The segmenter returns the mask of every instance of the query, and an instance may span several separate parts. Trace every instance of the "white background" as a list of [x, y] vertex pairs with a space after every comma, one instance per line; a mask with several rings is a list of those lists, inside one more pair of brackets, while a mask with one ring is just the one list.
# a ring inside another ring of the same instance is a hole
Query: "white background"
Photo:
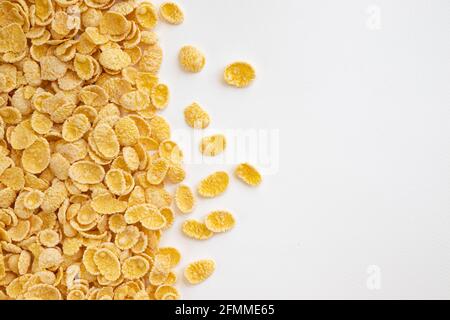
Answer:
[[[233, 179], [226, 194], [216, 199], [199, 201], [196, 211], [188, 218], [201, 218], [212, 209], [228, 209], [235, 213], [238, 223], [234, 230], [204, 242], [190, 240], [181, 235], [180, 225], [188, 217], [179, 215], [174, 228], [163, 237], [163, 245], [175, 245], [183, 253], [179, 284], [183, 297], [187, 299], [418, 298], [450, 298], [450, 2], [446, 0], [308, 0], [178, 0], [187, 16], [182, 26], [172, 26], [162, 23], [156, 28], [166, 55], [160, 78], [171, 87], [171, 105], [164, 113], [175, 130], [188, 130], [183, 120], [183, 108], [193, 101], [199, 102], [212, 115], [212, 123], [207, 133], [228, 130], [279, 130], [279, 149], [272, 150], [277, 170], [264, 176], [264, 182], [258, 189], [252, 189]], [[224, 66], [235, 60], [249, 60], [257, 70], [257, 79], [252, 87], [241, 91], [228, 87], [220, 81]], [[211, 278], [199, 286], [188, 286], [181, 280], [182, 267], [196, 259], [212, 257], [217, 261], [217, 270]], [[177, 63], [178, 49], [187, 44], [195, 45], [205, 53], [208, 61], [202, 73], [193, 75], [182, 72]], [[223, 164], [188, 165], [188, 184], [195, 186], [202, 177], [217, 169], [232, 171], [234, 165], [228, 162]], [[367, 286], [367, 280], [379, 280], [380, 286]], [[191, 148], [186, 154], [199, 152]]]

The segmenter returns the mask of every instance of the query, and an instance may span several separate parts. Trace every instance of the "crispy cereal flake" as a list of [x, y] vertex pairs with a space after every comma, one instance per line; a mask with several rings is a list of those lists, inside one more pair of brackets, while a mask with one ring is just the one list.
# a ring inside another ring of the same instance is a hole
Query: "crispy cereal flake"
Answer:
[[226, 83], [230, 85], [235, 87], [242, 88], [249, 86], [253, 81], [256, 77], [254, 68], [248, 63], [244, 62], [236, 62], [227, 66], [224, 72], [224, 79]]
[[262, 179], [261, 175], [257, 170], [256, 168], [251, 165], [247, 163], [243, 163], [239, 165], [238, 165], [235, 170], [235, 175], [241, 180], [247, 184], [251, 186], [257, 186], [261, 183]]
[[223, 193], [227, 189], [229, 182], [229, 177], [227, 173], [223, 171], [219, 171], [210, 175], [201, 181], [197, 189], [199, 194], [203, 197], [208, 198], [212, 198], [217, 196]]
[[176, 190], [175, 197], [175, 202], [179, 210], [183, 213], [189, 213], [193, 211], [195, 204], [195, 198], [191, 188], [185, 185], [179, 185]]
[[200, 72], [203, 68], [206, 60], [204, 54], [198, 49], [192, 46], [185, 46], [180, 49], [179, 55], [179, 62], [183, 70], [187, 72], [196, 73]]
[[175, 3], [173, 2], [164, 2], [160, 7], [160, 16], [167, 22], [171, 24], [178, 25], [184, 22], [184, 14], [180, 7]]
[[195, 129], [204, 129], [208, 127], [210, 123], [210, 119], [209, 115], [201, 106], [196, 103], [193, 103], [184, 109], [184, 117], [187, 124], [191, 127]]
[[205, 137], [201, 140], [200, 146], [200, 150], [203, 155], [208, 156], [216, 156], [220, 154], [225, 151], [226, 145], [226, 139], [224, 135], [220, 134], [216, 134], [211, 136]]
[[203, 260], [199, 260], [192, 263], [187, 266], [184, 272], [185, 277], [190, 284], [198, 284], [204, 281], [212, 275], [214, 271], [216, 266], [214, 261], [210, 259], [205, 259]]
[[235, 220], [233, 216], [230, 212], [224, 211], [214, 211], [210, 213], [209, 213], [205, 219], [205, 224], [208, 229], [215, 233], [219, 233], [228, 231], [232, 229], [235, 225]]

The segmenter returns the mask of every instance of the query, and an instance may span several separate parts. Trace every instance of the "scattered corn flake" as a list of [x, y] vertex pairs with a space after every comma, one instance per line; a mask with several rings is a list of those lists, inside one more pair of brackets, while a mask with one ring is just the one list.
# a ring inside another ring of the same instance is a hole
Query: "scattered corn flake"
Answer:
[[160, 16], [167, 22], [171, 24], [178, 25], [184, 22], [184, 14], [180, 7], [175, 3], [173, 2], [166, 2], [160, 5]]
[[125, 260], [122, 264], [122, 272], [125, 279], [133, 280], [141, 278], [147, 274], [150, 268], [150, 264], [149, 263], [146, 259], [140, 256], [134, 256]]
[[183, 213], [189, 213], [193, 211], [195, 204], [195, 198], [193, 193], [190, 187], [186, 185], [179, 185], [176, 190], [175, 195], [175, 202], [178, 209]]
[[60, 291], [55, 287], [51, 285], [45, 284], [36, 284], [28, 289], [24, 296], [25, 299], [30, 300], [62, 300], [62, 296]]
[[169, 168], [169, 164], [167, 160], [163, 158], [157, 158], [151, 162], [150, 167], [147, 173], [147, 179], [150, 184], [157, 185], [161, 183], [165, 177]]
[[175, 184], [180, 183], [185, 180], [186, 174], [186, 173], [184, 169], [181, 165], [172, 165], [169, 169], [167, 173], [167, 177], [170, 182]]
[[140, 221], [141, 225], [146, 229], [154, 231], [159, 230], [160, 230], [165, 227], [166, 223], [164, 216], [160, 213], [156, 211], [150, 211], [150, 214]]
[[216, 156], [220, 154], [225, 151], [226, 145], [226, 139], [224, 135], [220, 134], [216, 134], [211, 136], [205, 137], [201, 140], [200, 146], [200, 150], [203, 155], [208, 156]]
[[210, 123], [210, 119], [209, 115], [201, 106], [196, 103], [193, 103], [184, 109], [184, 117], [187, 124], [191, 127], [195, 129], [204, 129], [208, 127]]
[[12, 167], [4, 170], [2, 174], [0, 176], [0, 181], [1, 183], [15, 191], [19, 191], [24, 188], [25, 184], [25, 181], [23, 169], [19, 167]]
[[23, 204], [27, 209], [32, 210], [39, 208], [43, 201], [44, 195], [43, 191], [37, 190], [30, 190], [25, 196], [23, 200]]
[[118, 169], [110, 169], [106, 174], [105, 179], [105, 183], [107, 186], [110, 192], [115, 195], [122, 195], [126, 189], [126, 183], [124, 174], [122, 170]]
[[63, 257], [61, 253], [58, 249], [54, 248], [46, 248], [44, 249], [43, 249], [39, 256], [39, 265], [41, 268], [48, 269], [52, 268], [59, 267], [63, 261]]
[[132, 248], [139, 241], [140, 235], [139, 229], [135, 226], [127, 226], [124, 230], [118, 233], [115, 238], [115, 242], [114, 242], [117, 247], [118, 248], [122, 250], [127, 250]]
[[98, 151], [104, 159], [113, 159], [119, 154], [120, 150], [120, 146], [117, 138], [113, 129], [108, 124], [104, 123], [105, 124], [98, 124], [94, 129], [92, 133], [93, 140]]
[[123, 153], [123, 158], [126, 164], [128, 169], [132, 171], [136, 171], [139, 167], [140, 165], [140, 161], [139, 156], [135, 148], [131, 147], [124, 147], [122, 151]]
[[182, 232], [187, 236], [193, 239], [200, 240], [206, 240], [210, 238], [214, 235], [214, 233], [208, 229], [204, 223], [196, 220], [190, 219], [184, 222], [182, 226]]
[[158, 249], [158, 255], [165, 255], [169, 256], [170, 260], [170, 264], [169, 268], [171, 269], [177, 266], [179, 263], [181, 259], [181, 255], [179, 251], [176, 248], [172, 247], [163, 247]]
[[230, 85], [235, 87], [242, 88], [249, 86], [253, 81], [256, 77], [254, 68], [248, 63], [244, 62], [236, 62], [227, 66], [224, 72], [224, 79], [226, 83]]
[[105, 174], [104, 168], [102, 166], [90, 161], [82, 160], [84, 161], [80, 161], [73, 163], [69, 169], [69, 177], [74, 181], [83, 184], [95, 184], [103, 181]]
[[184, 275], [187, 280], [190, 284], [198, 284], [204, 281], [211, 276], [215, 269], [216, 265], [214, 261], [210, 259], [202, 259], [204, 260], [199, 260], [189, 264], [184, 271]]
[[165, 159], [169, 161], [171, 165], [178, 165], [182, 162], [183, 158], [183, 153], [177, 144], [173, 141], [169, 140], [165, 140], [160, 143], [158, 150], [160, 156]]
[[73, 142], [82, 138], [85, 133], [90, 129], [91, 125], [86, 115], [82, 114], [75, 114], [64, 121], [62, 129], [62, 136], [64, 140], [69, 142]]
[[56, 57], [51, 55], [49, 56], [44, 56], [39, 60], [40, 64], [41, 72], [41, 79], [44, 80], [55, 81], [64, 76], [67, 70], [67, 64], [63, 62]]
[[125, 117], [118, 120], [115, 125], [114, 128], [115, 133], [121, 146], [132, 146], [136, 144], [138, 140], [140, 135], [139, 130], [135, 122], [131, 117]]
[[107, 249], [98, 249], [95, 253], [93, 257], [94, 262], [98, 269], [101, 275], [105, 277], [108, 281], [114, 281], [118, 279], [121, 275], [121, 266], [117, 256], [114, 253]]
[[126, 222], [123, 214], [115, 214], [109, 217], [108, 224], [110, 230], [115, 233], [119, 233], [125, 230], [127, 224]]
[[109, 70], [115, 71], [119, 71], [127, 67], [131, 64], [131, 59], [129, 55], [121, 49], [117, 48], [110, 48], [112, 49], [107, 49], [100, 53], [99, 58], [99, 63], [104, 67]]
[[239, 165], [238, 165], [235, 170], [235, 174], [236, 176], [247, 184], [251, 186], [257, 186], [262, 182], [262, 178], [260, 173], [258, 172], [256, 168], [251, 165], [247, 163], [243, 163]]
[[153, 87], [150, 95], [151, 101], [153, 105], [156, 109], [161, 110], [166, 108], [169, 102], [169, 100], [170, 94], [168, 86], [164, 84], [159, 84]]
[[177, 289], [174, 287], [170, 285], [162, 285], [157, 288], [154, 295], [157, 300], [178, 300], [180, 299], [180, 295]]
[[208, 214], [206, 218], [205, 219], [205, 224], [208, 229], [215, 233], [219, 233], [228, 231], [232, 229], [235, 225], [235, 221], [234, 217], [230, 212], [221, 210], [219, 211], [214, 211]]
[[22, 250], [19, 256], [18, 263], [18, 270], [20, 275], [28, 274], [27, 273], [30, 267], [32, 259], [32, 256], [29, 251], [25, 250]]
[[50, 146], [47, 140], [43, 138], [39, 138], [30, 146], [23, 151], [21, 162], [22, 162], [23, 169], [30, 173], [34, 174], [38, 174], [45, 170], [49, 166], [50, 160]]
[[135, 11], [136, 19], [138, 23], [142, 28], [147, 29], [153, 29], [156, 25], [158, 20], [156, 8], [155, 9], [154, 5], [148, 2], [143, 2], [145, 3], [141, 3]]
[[229, 177], [227, 173], [223, 171], [219, 171], [210, 175], [202, 180], [198, 186], [197, 190], [199, 194], [203, 197], [208, 198], [212, 198], [217, 196], [223, 193], [227, 189], [229, 182]]
[[206, 59], [203, 53], [198, 49], [192, 46], [185, 46], [180, 49], [179, 56], [179, 62], [183, 70], [193, 73], [197, 73], [201, 71], [204, 67]]
[[55, 247], [60, 241], [60, 237], [58, 233], [55, 231], [51, 229], [44, 229], [38, 233], [38, 237], [39, 243], [43, 245], [44, 246], [51, 248]]
[[151, 137], [160, 142], [165, 140], [169, 140], [171, 135], [171, 131], [169, 125], [165, 119], [159, 116], [154, 116], [150, 121], [149, 126], [150, 124], [151, 132]]

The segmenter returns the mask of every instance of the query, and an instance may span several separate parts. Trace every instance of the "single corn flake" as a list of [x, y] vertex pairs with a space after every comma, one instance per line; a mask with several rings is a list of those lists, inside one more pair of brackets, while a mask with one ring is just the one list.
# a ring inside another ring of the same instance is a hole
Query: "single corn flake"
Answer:
[[216, 265], [214, 261], [210, 259], [202, 259], [204, 260], [199, 260], [192, 263], [187, 266], [184, 272], [185, 277], [190, 284], [198, 284], [204, 281], [212, 275], [216, 267]]
[[120, 150], [120, 145], [118, 140], [113, 129], [107, 123], [97, 124], [92, 133], [92, 137], [96, 147], [101, 156], [107, 159], [113, 159], [119, 154]]
[[185, 46], [180, 49], [179, 56], [179, 62], [183, 70], [187, 72], [196, 73], [200, 72], [204, 67], [206, 59], [203, 53], [198, 49], [192, 46]]
[[126, 189], [126, 183], [124, 174], [122, 170], [118, 169], [110, 169], [106, 174], [105, 179], [105, 183], [112, 194], [117, 195], [123, 195]]
[[173, 2], [166, 2], [160, 5], [160, 16], [167, 22], [174, 25], [178, 25], [184, 22], [184, 14], [180, 7], [175, 3]]
[[151, 101], [154, 107], [157, 109], [161, 110], [167, 107], [169, 100], [170, 94], [168, 86], [164, 84], [159, 84], [154, 87], [153, 87], [150, 95]]
[[156, 300], [176, 300], [180, 299], [180, 295], [177, 289], [174, 287], [170, 285], [160, 285], [156, 290], [154, 294]]
[[262, 182], [262, 178], [260, 173], [258, 172], [256, 168], [251, 165], [247, 163], [242, 163], [237, 166], [235, 170], [235, 175], [240, 179], [247, 184], [251, 186], [257, 186]]
[[134, 256], [125, 260], [122, 265], [122, 272], [125, 279], [133, 280], [141, 278], [146, 274], [149, 272], [150, 266], [149, 262], [144, 258], [140, 256]]
[[121, 275], [121, 266], [117, 256], [114, 253], [107, 249], [98, 249], [95, 253], [93, 257], [94, 262], [98, 269], [101, 275], [105, 277], [108, 281], [114, 281], [118, 279]]
[[126, 250], [130, 249], [135, 246], [138, 241], [139, 241], [140, 235], [139, 229], [135, 226], [127, 226], [124, 230], [117, 234], [114, 242], [117, 247], [118, 248], [122, 250]]
[[51, 285], [47, 284], [36, 284], [28, 289], [23, 297], [28, 300], [62, 300], [62, 296], [60, 291], [55, 287]]
[[107, 49], [101, 53], [100, 53], [99, 57], [99, 61], [101, 65], [107, 69], [114, 71], [119, 71], [131, 65], [131, 58], [127, 53], [120, 49], [110, 48], [112, 49]]
[[135, 9], [136, 20], [141, 27], [145, 29], [153, 29], [156, 25], [158, 20], [157, 11], [153, 4], [146, 2], [140, 4], [138, 8]]
[[227, 173], [223, 171], [219, 171], [210, 175], [202, 180], [198, 186], [197, 190], [199, 194], [203, 197], [208, 198], [212, 198], [217, 196], [223, 193], [227, 189], [229, 182], [229, 177]]
[[152, 161], [149, 169], [147, 173], [147, 179], [150, 184], [157, 185], [161, 183], [165, 177], [169, 168], [169, 164], [167, 160], [162, 158], [159, 158]]
[[191, 127], [195, 129], [204, 129], [208, 127], [210, 123], [210, 119], [209, 115], [201, 106], [196, 103], [193, 103], [184, 109], [184, 117], [187, 124]]
[[235, 220], [233, 216], [230, 212], [224, 211], [214, 211], [210, 213], [209, 213], [205, 219], [205, 224], [208, 229], [215, 233], [219, 233], [228, 231], [232, 229], [235, 225]]
[[90, 129], [91, 125], [86, 115], [82, 114], [77, 114], [70, 117], [64, 121], [62, 129], [62, 136], [64, 140], [69, 142], [73, 142], [82, 138], [85, 133]]
[[256, 77], [254, 68], [248, 63], [244, 62], [236, 62], [227, 66], [224, 72], [224, 79], [226, 83], [230, 85], [235, 87], [242, 88], [249, 86], [253, 81]]
[[203, 155], [208, 156], [216, 156], [220, 154], [225, 150], [226, 146], [226, 139], [224, 135], [220, 134], [216, 134], [211, 136], [205, 137], [201, 140], [200, 146], [200, 150]]
[[49, 165], [50, 161], [50, 146], [48, 142], [42, 138], [38, 138], [32, 145], [25, 149], [22, 155], [22, 160], [21, 158], [23, 168], [29, 173], [36, 174], [40, 173], [46, 169]]
[[177, 266], [179, 263], [181, 259], [181, 255], [179, 251], [176, 248], [172, 247], [164, 247], [158, 249], [158, 255], [165, 255], [169, 256], [170, 260], [170, 266], [169, 268], [171, 269]]
[[60, 238], [58, 233], [55, 231], [50, 229], [46, 229], [41, 231], [40, 231], [38, 235], [38, 239], [40, 243], [41, 244], [47, 247], [54, 247], [60, 242]]
[[166, 221], [163, 215], [158, 212], [152, 211], [151, 211], [149, 215], [144, 218], [144, 219], [140, 220], [141, 224], [145, 229], [155, 231], [160, 230], [165, 227], [166, 223]]
[[195, 204], [195, 198], [191, 188], [185, 185], [179, 185], [176, 190], [175, 197], [175, 202], [179, 210], [183, 213], [189, 213], [193, 211]]
[[207, 228], [205, 224], [201, 222], [196, 220], [191, 219], [185, 221], [182, 226], [182, 232], [187, 236], [193, 239], [200, 240], [206, 240], [210, 238], [215, 234]]
[[73, 163], [69, 169], [69, 175], [72, 180], [79, 183], [84, 184], [94, 184], [99, 183], [104, 180], [105, 172], [102, 166], [90, 161], [80, 161]]
[[44, 195], [43, 191], [37, 190], [32, 190], [26, 194], [24, 198], [24, 203], [23, 203], [26, 209], [33, 210], [39, 208], [43, 201]]

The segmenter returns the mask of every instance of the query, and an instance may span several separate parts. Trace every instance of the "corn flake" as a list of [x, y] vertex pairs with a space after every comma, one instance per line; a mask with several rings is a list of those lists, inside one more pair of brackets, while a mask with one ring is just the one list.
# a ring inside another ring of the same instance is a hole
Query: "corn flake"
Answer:
[[193, 211], [195, 204], [195, 199], [194, 195], [192, 191], [189, 186], [183, 185], [179, 185], [176, 190], [175, 197], [175, 202], [179, 210], [183, 213], [189, 213]]
[[203, 109], [196, 103], [194, 103], [184, 109], [184, 117], [187, 124], [191, 127], [195, 129], [204, 129], [208, 127], [210, 123], [210, 118], [207, 112]]
[[138, 279], [142, 277], [146, 274], [147, 274], [150, 268], [149, 262], [144, 258], [140, 256], [135, 256], [127, 259], [123, 262], [122, 267], [122, 272], [124, 276], [125, 279], [133, 280]]
[[164, 2], [160, 7], [160, 16], [167, 22], [171, 24], [178, 25], [184, 22], [184, 14], [180, 7], [175, 3], [173, 2]]
[[214, 261], [209, 259], [205, 259], [203, 260], [199, 260], [192, 263], [187, 266], [184, 272], [184, 276], [190, 284], [198, 284], [204, 281], [211, 276], [214, 271], [216, 266]]
[[232, 229], [235, 225], [235, 220], [233, 216], [230, 212], [224, 211], [214, 211], [207, 215], [205, 219], [205, 224], [208, 229], [215, 233], [219, 233], [228, 231]]
[[203, 197], [208, 198], [212, 198], [217, 196], [223, 193], [227, 189], [229, 182], [229, 177], [227, 173], [223, 171], [219, 171], [210, 175], [201, 181], [197, 189], [198, 193]]
[[98, 269], [101, 275], [105, 277], [108, 281], [114, 281], [118, 279], [121, 275], [121, 267], [118, 258], [114, 253], [107, 249], [98, 249], [95, 253], [93, 257], [94, 262]]
[[244, 62], [236, 62], [227, 66], [224, 72], [224, 79], [226, 83], [232, 86], [239, 88], [243, 88], [248, 86], [252, 83], [256, 76], [254, 68], [248, 63]]
[[180, 49], [179, 55], [179, 62], [183, 70], [187, 72], [196, 73], [200, 72], [204, 68], [205, 62], [205, 57], [203, 53], [198, 49], [192, 46], [185, 46]]
[[104, 179], [105, 173], [103, 167], [90, 161], [79, 161], [71, 165], [69, 169], [69, 175], [72, 180], [79, 183], [84, 184], [95, 184], [100, 182]]
[[200, 150], [203, 155], [208, 156], [216, 156], [220, 154], [225, 151], [226, 145], [226, 140], [225, 136], [220, 134], [216, 134], [211, 136], [205, 137], [201, 140], [200, 146]]
[[235, 170], [235, 175], [240, 179], [247, 184], [251, 186], [257, 186], [261, 183], [262, 179], [261, 174], [251, 165], [247, 163], [241, 163], [243, 164], [238, 165]]
[[158, 84], [152, 88], [151, 95], [150, 94], [151, 101], [154, 107], [157, 109], [161, 110], [167, 107], [169, 100], [170, 95], [168, 86], [164, 84]]

